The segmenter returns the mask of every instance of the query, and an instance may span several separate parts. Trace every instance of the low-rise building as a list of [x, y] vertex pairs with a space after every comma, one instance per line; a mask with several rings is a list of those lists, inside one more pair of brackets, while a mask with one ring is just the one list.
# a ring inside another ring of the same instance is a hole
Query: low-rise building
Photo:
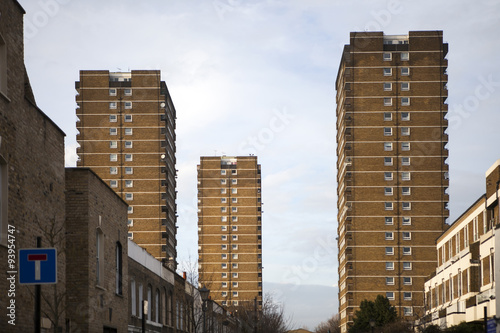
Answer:
[[485, 313], [489, 318], [496, 314], [496, 278], [495, 267], [499, 267], [499, 263], [495, 264], [495, 253], [496, 243], [500, 241], [499, 218], [499, 207], [498, 203], [500, 178], [500, 159], [486, 171], [486, 193], [476, 200], [437, 240], [436, 246], [438, 263], [436, 270], [425, 283], [425, 317], [420, 321], [422, 325], [430, 323], [439, 325], [444, 328], [464, 322], [483, 321]]

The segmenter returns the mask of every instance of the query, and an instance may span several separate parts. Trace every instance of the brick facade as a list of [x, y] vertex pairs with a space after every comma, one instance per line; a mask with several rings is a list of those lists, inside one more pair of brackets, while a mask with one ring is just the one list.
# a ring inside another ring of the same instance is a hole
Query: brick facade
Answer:
[[[113, 191], [93, 172], [87, 168], [66, 169], [66, 213], [67, 241], [66, 252], [69, 259], [66, 268], [67, 286], [68, 316], [71, 320], [71, 330], [75, 332], [102, 332], [104, 327], [115, 329], [119, 332], [127, 332], [128, 298], [128, 273], [127, 208], [127, 204]], [[101, 234], [103, 238], [101, 255], [97, 256], [97, 234]], [[103, 262], [100, 270], [96, 257]], [[97, 274], [103, 275], [98, 279]]]
[[[22, 248], [35, 248], [37, 236], [42, 238], [42, 247], [55, 247], [57, 251], [58, 283], [56, 287], [45, 285], [41, 287], [43, 296], [53, 305], [54, 294], [61, 300], [57, 324], [61, 328], [65, 326], [64, 299], [65, 272], [64, 235], [65, 231], [64, 226], [65, 213], [64, 204], [64, 133], [36, 106], [24, 65], [23, 24], [24, 11], [16, 0], [0, 1], [0, 68], [2, 80], [0, 87], [0, 149], [1, 179], [0, 262], [1, 273], [0, 284], [0, 324], [3, 332], [31, 332], [34, 326], [33, 286], [19, 285], [17, 275], [15, 279], [15, 296], [8, 296], [9, 284], [7, 271], [18, 271], [17, 251]], [[7, 324], [7, 304], [15, 299], [15, 326]], [[57, 316], [49, 308], [46, 302], [42, 302], [42, 318], [49, 318], [55, 322]], [[8, 244], [15, 253], [15, 267], [8, 267]], [[7, 238], [9, 225], [13, 226], [10, 242]]]
[[447, 81], [447, 44], [442, 42], [442, 31], [411, 31], [406, 35], [385, 35], [381, 32], [352, 32], [350, 38], [350, 44], [345, 46], [336, 82], [337, 96], [338, 213], [339, 279], [339, 311], [343, 333], [352, 321], [356, 310], [363, 299], [374, 300], [379, 293], [388, 297], [401, 316], [407, 319], [423, 314], [423, 279], [437, 265], [433, 242], [446, 228], [448, 193], [447, 136], [444, 132], [447, 127], [446, 113]]
[[165, 259], [174, 270], [176, 266], [176, 209], [175, 129], [176, 111], [165, 82], [160, 80], [160, 70], [134, 70], [128, 73], [111, 73], [107, 71], [80, 71], [80, 79], [76, 84], [77, 93], [76, 100], [78, 106], [76, 113], [78, 118], [77, 127], [78, 131], [77, 140], [80, 146], [77, 151], [79, 157], [77, 167], [90, 167], [129, 204], [129, 236], [138, 244], [145, 248], [158, 259]]
[[253, 304], [255, 298], [260, 306], [262, 302], [262, 226], [261, 179], [261, 169], [256, 157], [252, 156], [244, 157], [223, 157], [202, 157], [198, 169], [198, 231], [199, 257], [199, 282], [206, 285], [210, 290], [215, 301], [227, 307], [242, 305], [246, 302]]

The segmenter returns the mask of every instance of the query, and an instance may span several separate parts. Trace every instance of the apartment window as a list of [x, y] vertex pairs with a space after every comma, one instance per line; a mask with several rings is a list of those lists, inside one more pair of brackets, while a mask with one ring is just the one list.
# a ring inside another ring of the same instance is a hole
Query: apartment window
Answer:
[[238, 210], [238, 208], [236, 207], [232, 207], [232, 212], [237, 212]]
[[393, 149], [393, 144], [390, 142], [385, 142], [384, 145], [384, 151], [392, 151]]
[[109, 91], [109, 96], [116, 96], [117, 92], [118, 91], [114, 88], [110, 88]]
[[393, 203], [391, 202], [387, 202], [383, 203], [385, 204], [385, 210], [393, 210]]
[[222, 251], [223, 250], [227, 250], [227, 246], [228, 245], [224, 244], [222, 245], [221, 246]]
[[133, 232], [128, 232], [128, 239], [134, 240], [133, 239]]
[[125, 167], [125, 174], [129, 175], [133, 174], [133, 168], [131, 167]]
[[403, 284], [406, 285], [412, 285], [412, 278], [410, 277], [403, 277]]
[[227, 211], [226, 207], [221, 207], [221, 212], [224, 213]]
[[384, 136], [392, 136], [392, 128], [390, 127], [385, 127], [384, 130]]
[[225, 194], [226, 193], [226, 189], [224, 188], [221, 189], [221, 194]]
[[392, 89], [392, 83], [388, 82], [385, 82], [383, 85], [384, 91], [391, 91]]
[[403, 262], [403, 270], [412, 270], [412, 263], [410, 262]]
[[117, 160], [117, 154], [111, 154], [109, 155], [110, 157], [110, 161], [112, 162], [116, 162]]
[[394, 239], [394, 235], [393, 232], [385, 232], [385, 240], [392, 240]]
[[409, 202], [403, 202], [402, 205], [402, 209], [405, 210], [411, 210], [411, 203]]
[[411, 255], [411, 247], [403, 247], [403, 255]]
[[222, 263], [221, 265], [222, 269], [227, 269], [227, 264], [226, 263]]
[[227, 282], [222, 282], [222, 288], [227, 288]]
[[384, 121], [391, 121], [392, 119], [392, 113], [388, 112], [384, 112]]
[[232, 287], [233, 287], [237, 288], [238, 286], [238, 282], [234, 282], [232, 283]]
[[391, 106], [392, 104], [392, 98], [388, 97], [384, 97], [383, 102], [384, 102], [384, 106]]
[[233, 250], [237, 250], [238, 249], [238, 245], [236, 244], [232, 244], [232, 248]]
[[133, 146], [133, 142], [131, 141], [125, 141], [125, 148], [132, 148]]
[[129, 206], [128, 209], [128, 214], [132, 214], [134, 210], [133, 207], [134, 206]]
[[232, 240], [236, 241], [237, 239], [238, 241], [238, 235], [232, 235]]
[[132, 188], [133, 186], [133, 180], [125, 180], [125, 187], [128, 188]]
[[386, 295], [387, 299], [392, 300], [394, 300], [395, 299], [394, 294], [394, 292], [386, 292]]
[[[384, 193], [386, 196], [390, 196], [393, 195], [393, 188], [391, 187], [385, 187], [384, 189]], [[386, 208], [387, 210], [387, 206], [386, 204]], [[392, 211], [392, 206], [391, 209]]]
[[237, 260], [238, 258], [238, 254], [232, 254], [232, 259]]
[[232, 267], [233, 269], [237, 269], [238, 268], [238, 264], [236, 263], [232, 263]]
[[409, 166], [410, 164], [410, 157], [402, 157], [401, 162], [402, 165], [405, 166]]
[[110, 180], [110, 187], [112, 188], [116, 188], [118, 185], [117, 180]]
[[226, 183], [226, 179], [221, 179], [221, 185], [227, 184]]
[[132, 89], [128, 88], [124, 89], [124, 95], [127, 96], [131, 96], [132, 94]]
[[402, 172], [401, 175], [401, 179], [404, 181], [409, 181], [411, 179], [411, 175], [410, 172]]
[[125, 161], [128, 162], [129, 162], [133, 161], [133, 157], [132, 154], [125, 154]]
[[402, 217], [402, 225], [411, 225], [411, 217]]
[[231, 188], [231, 193], [233, 194], [237, 194], [237, 189], [233, 188], [232, 190]]
[[411, 193], [410, 187], [402, 187], [402, 195], [410, 195]]
[[401, 85], [401, 91], [408, 91], [410, 90], [410, 86], [409, 82], [402, 82]]
[[232, 180], [232, 184], [237, 184], [237, 179], [232, 179], [231, 182]]
[[132, 128], [125, 128], [125, 135], [132, 135], [133, 133]]
[[117, 167], [110, 167], [110, 174], [116, 174], [118, 173], [117, 169], [118, 171]]
[[117, 128], [110, 128], [110, 135], [117, 135]]
[[227, 222], [227, 216], [222, 216], [221, 219], [222, 222]]
[[408, 76], [410, 73], [410, 69], [407, 67], [402, 67], [401, 70], [401, 75], [404, 76]]
[[126, 193], [125, 195], [125, 199], [129, 201], [133, 200], [133, 193]]
[[392, 68], [384, 68], [383, 71], [384, 76], [392, 76]]
[[227, 258], [227, 253], [226, 255], [225, 253], [221, 255], [221, 258], [224, 260], [228, 259]]
[[389, 157], [384, 157], [384, 165], [387, 166], [392, 166], [393, 164], [393, 158]]
[[227, 201], [227, 199], [225, 198], [221, 198], [221, 203], [226, 203]]
[[117, 115], [113, 115], [115, 114], [109, 116], [109, 121], [112, 122], [117, 122]]
[[410, 134], [410, 128], [408, 127], [402, 127], [401, 130], [401, 135], [404, 136], [409, 136]]
[[232, 169], [234, 170], [232, 170], [232, 175], [236, 175], [237, 174], [237, 170]]
[[410, 104], [410, 98], [408, 97], [402, 97], [401, 100], [401, 105], [404, 106], [409, 106]]
[[237, 203], [237, 198], [232, 198], [232, 203]]
[[385, 247], [385, 254], [388, 255], [394, 255], [394, 248], [392, 247]]
[[231, 217], [233, 222], [237, 222], [238, 221], [238, 217], [237, 216], [233, 216]]
[[386, 52], [384, 52], [383, 55], [383, 59], [384, 61], [388, 61], [392, 60], [392, 53]]
[[221, 170], [221, 175], [226, 175], [226, 170]]
[[403, 61], [408, 61], [409, 59], [409, 52], [403, 52], [401, 53], [400, 54], [400, 60]]
[[402, 151], [409, 151], [410, 149], [410, 143], [408, 142], [403, 142], [402, 141], [401, 146]]
[[385, 217], [385, 225], [393, 225], [393, 217]]
[[233, 292], [233, 297], [238, 297], [238, 292]]
[[393, 179], [393, 173], [391, 172], [384, 172], [384, 180], [388, 181], [392, 181]]
[[403, 307], [404, 311], [404, 316], [411, 316], [413, 315], [412, 308], [413, 307]]
[[117, 141], [110, 141], [109, 144], [111, 149], [116, 149], [117, 147]]
[[132, 115], [128, 115], [128, 114], [124, 116], [124, 121], [127, 122], [132, 122]]
[[410, 113], [408, 112], [401, 112], [401, 120], [404, 121], [409, 121], [410, 119]]
[[394, 270], [394, 262], [386, 262], [386, 270]]
[[221, 292], [222, 297], [227, 297], [227, 292], [223, 291], [225, 292]]
[[221, 239], [222, 241], [226, 241], [227, 239], [227, 235], [221, 235]]
[[117, 103], [115, 102], [110, 102], [109, 104], [109, 108], [112, 109], [116, 109], [117, 107]]
[[404, 231], [406, 232], [402, 232], [402, 236], [403, 240], [411, 240], [411, 234], [412, 233], [408, 232]]
[[227, 278], [227, 273], [223, 273], [221, 274], [222, 278]]
[[127, 225], [130, 227], [132, 227], [134, 223], [134, 220], [132, 219], [128, 219]]
[[125, 109], [132, 109], [132, 102], [130, 101], [126, 101], [125, 104]]

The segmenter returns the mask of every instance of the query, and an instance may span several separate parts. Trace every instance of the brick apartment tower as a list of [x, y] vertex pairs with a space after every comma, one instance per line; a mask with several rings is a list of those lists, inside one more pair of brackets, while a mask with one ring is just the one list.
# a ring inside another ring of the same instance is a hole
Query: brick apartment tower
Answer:
[[165, 82], [160, 80], [160, 70], [137, 70], [129, 72], [114, 73], [107, 71], [80, 71], [80, 81], [76, 82], [77, 122], [78, 135], [77, 140], [80, 146], [77, 150], [79, 167], [90, 167], [129, 204], [128, 219], [129, 237], [158, 259], [164, 259], [172, 269], [176, 269], [176, 211], [175, 126], [176, 112]]
[[210, 294], [213, 300], [227, 307], [248, 306], [262, 306], [262, 243], [261, 218], [262, 214], [261, 191], [261, 168], [255, 156], [237, 157], [202, 157], [198, 169], [198, 234], [199, 256], [199, 285], [205, 285], [211, 290]]
[[445, 221], [449, 214], [447, 207], [448, 167], [446, 160], [448, 156], [446, 131], [448, 123], [445, 117], [447, 110], [447, 45], [442, 40], [442, 31], [410, 31], [408, 35], [385, 35], [381, 32], [351, 32], [350, 43], [344, 47], [336, 83], [337, 97], [337, 130], [339, 286], [339, 310], [342, 332], [346, 331], [363, 299], [374, 300], [379, 293], [389, 298], [401, 317], [408, 319], [423, 315], [423, 289], [425, 278], [436, 268], [435, 240], [446, 228]]

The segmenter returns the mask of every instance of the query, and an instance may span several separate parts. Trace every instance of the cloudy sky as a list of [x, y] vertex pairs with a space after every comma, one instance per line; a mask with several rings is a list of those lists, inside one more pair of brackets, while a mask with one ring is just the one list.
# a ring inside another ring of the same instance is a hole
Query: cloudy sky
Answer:
[[112, 71], [128, 71], [134, 69], [160, 69], [171, 93], [177, 112], [177, 150], [179, 225], [178, 242], [179, 261], [186, 261], [197, 256], [196, 166], [201, 155], [257, 155], [263, 171], [263, 239], [264, 289], [285, 305], [296, 326], [314, 327], [337, 311], [336, 189], [335, 94], [334, 85], [343, 44], [348, 43], [350, 31], [383, 31], [387, 34], [405, 34], [410, 30], [444, 30], [444, 40], [449, 43], [449, 103], [450, 196], [451, 222], [484, 192], [484, 173], [500, 156], [498, 145], [500, 141], [500, 80], [499, 59], [500, 0], [423, 0], [419, 1], [399, 0], [332, 1], [320, 0], [141, 0], [19, 0], [25, 9], [25, 61], [38, 105], [66, 132], [67, 166], [75, 166], [76, 127], [74, 82], [78, 80], [80, 69], [104, 69]]

